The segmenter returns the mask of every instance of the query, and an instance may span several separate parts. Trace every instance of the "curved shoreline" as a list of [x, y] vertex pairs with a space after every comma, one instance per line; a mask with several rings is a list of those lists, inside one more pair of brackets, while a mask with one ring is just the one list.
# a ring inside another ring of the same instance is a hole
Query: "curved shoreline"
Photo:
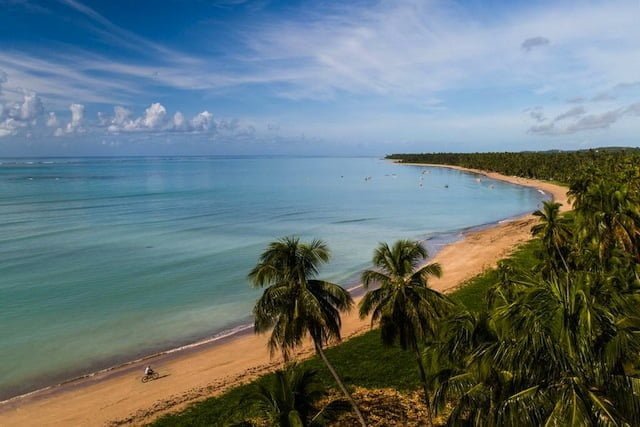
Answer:
[[[33, 395], [52, 393], [68, 385], [77, 384], [98, 376], [105, 378], [115, 371], [122, 371], [132, 366], [150, 363], [154, 364], [165, 359], [172, 354], [180, 355], [187, 351], [197, 351], [202, 348], [212, 346], [244, 336], [252, 334], [253, 323], [245, 321], [251, 319], [246, 319], [236, 324], [208, 335], [185, 341], [175, 346], [169, 346], [121, 361], [83, 373], [70, 375], [59, 381], [41, 385], [31, 390], [6, 397], [0, 396], [0, 415], [3, 405], [10, 405], [15, 401], [19, 401], [28, 398]], [[483, 228], [499, 223], [495, 222], [469, 227], [463, 229], [438, 233], [421, 240], [422, 243], [435, 239], [437, 245], [443, 247], [458, 240], [450, 237], [456, 234], [461, 234], [470, 230]], [[363, 291], [358, 279], [354, 279], [357, 277], [342, 284], [354, 298], [362, 295]], [[437, 248], [431, 247], [428, 252], [434, 257], [438, 252]]]
[[[187, 404], [219, 393], [231, 387], [248, 381], [277, 367], [280, 363], [278, 358], [271, 359], [266, 348], [266, 337], [246, 333], [231, 336], [200, 345], [194, 344], [180, 351], [165, 352], [153, 360], [153, 364], [164, 377], [151, 383], [141, 384], [138, 373], [145, 363], [149, 363], [149, 357], [72, 381], [13, 398], [0, 404], [0, 425], [36, 425], [106, 425], [137, 424], [148, 421], [164, 413], [180, 409]], [[520, 243], [529, 239], [529, 230], [534, 218], [528, 214], [514, 219], [507, 219], [487, 227], [464, 232], [462, 239], [445, 246], [432, 260], [443, 264], [445, 276], [432, 284], [435, 289], [447, 292], [496, 263]], [[423, 167], [444, 167], [484, 175], [490, 178], [539, 189], [549, 194], [567, 210], [566, 188], [553, 184], [453, 166], [399, 163]], [[343, 317], [343, 334], [346, 340], [369, 329], [369, 319], [360, 320], [355, 312]], [[310, 346], [305, 346], [300, 353], [302, 357], [312, 354]]]

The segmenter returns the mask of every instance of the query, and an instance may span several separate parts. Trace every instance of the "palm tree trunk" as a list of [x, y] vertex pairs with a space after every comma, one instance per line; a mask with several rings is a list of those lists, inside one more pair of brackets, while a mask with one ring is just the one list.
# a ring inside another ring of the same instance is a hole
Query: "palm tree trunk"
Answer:
[[339, 377], [337, 373], [327, 358], [321, 346], [314, 340], [314, 344], [316, 351], [323, 361], [334, 378], [340, 389], [352, 406], [355, 413], [362, 427], [366, 427], [366, 423], [360, 411], [352, 397]]
[[427, 421], [429, 426], [433, 426], [433, 420], [430, 407], [429, 397], [429, 393], [426, 375], [421, 356], [419, 349], [416, 345], [414, 349], [417, 363], [419, 368], [420, 376], [423, 387], [425, 404], [426, 404]]
[[557, 243], [554, 239], [554, 244], [557, 251], [567, 272], [569, 272], [570, 271], [567, 263], [565, 260], [564, 256], [563, 256], [558, 244]]

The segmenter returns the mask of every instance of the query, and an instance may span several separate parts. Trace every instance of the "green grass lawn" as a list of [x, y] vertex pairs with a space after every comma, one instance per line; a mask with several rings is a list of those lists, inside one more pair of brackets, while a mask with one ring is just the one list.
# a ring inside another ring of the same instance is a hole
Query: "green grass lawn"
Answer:
[[[400, 390], [410, 390], [420, 387], [415, 361], [412, 354], [403, 351], [396, 347], [385, 347], [381, 344], [378, 330], [373, 330], [360, 336], [351, 339], [326, 351], [327, 356], [332, 362], [345, 382], [352, 386], [360, 386], [368, 388], [383, 388], [388, 387]], [[219, 426], [232, 424], [252, 415], [252, 408], [240, 404], [241, 399], [251, 385], [243, 385], [230, 390], [223, 394], [192, 405], [182, 412], [165, 416], [153, 423], [154, 426]], [[486, 292], [497, 280], [496, 270], [489, 270], [472, 279], [450, 295], [457, 302], [470, 310], [480, 310], [485, 303]], [[509, 259], [521, 269], [530, 269], [534, 263], [534, 253], [539, 247], [539, 241], [533, 240], [521, 246]], [[333, 380], [319, 358], [314, 357], [300, 364], [316, 369], [329, 388], [334, 386]], [[267, 374], [255, 381], [263, 381], [271, 375]]]

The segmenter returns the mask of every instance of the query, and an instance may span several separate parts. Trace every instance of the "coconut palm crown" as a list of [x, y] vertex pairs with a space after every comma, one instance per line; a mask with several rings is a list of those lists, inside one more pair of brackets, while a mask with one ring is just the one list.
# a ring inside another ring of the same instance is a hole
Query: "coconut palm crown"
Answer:
[[321, 347], [331, 340], [340, 340], [341, 312], [352, 309], [353, 301], [349, 293], [340, 286], [323, 280], [315, 279], [321, 264], [328, 262], [330, 255], [329, 249], [323, 241], [315, 239], [310, 243], [301, 243], [298, 237], [285, 237], [270, 244], [261, 256], [260, 261], [248, 276], [256, 287], [266, 287], [263, 295], [254, 306], [255, 326], [256, 333], [263, 333], [273, 330], [268, 344], [272, 352], [279, 348], [287, 360], [291, 350], [300, 345], [308, 333], [316, 344]]
[[365, 295], [360, 305], [360, 314], [363, 318], [372, 313], [372, 323], [380, 321], [382, 342], [390, 346], [397, 341], [402, 349], [415, 350], [421, 340], [433, 331], [434, 324], [450, 305], [446, 297], [428, 286], [429, 277], [440, 277], [442, 272], [439, 264], [435, 263], [423, 264], [428, 254], [426, 249], [418, 242], [407, 240], [399, 240], [392, 247], [382, 242], [374, 252], [373, 263], [376, 269], [366, 270], [362, 275], [363, 286], [368, 289], [373, 285], [378, 285], [378, 288], [370, 291]]

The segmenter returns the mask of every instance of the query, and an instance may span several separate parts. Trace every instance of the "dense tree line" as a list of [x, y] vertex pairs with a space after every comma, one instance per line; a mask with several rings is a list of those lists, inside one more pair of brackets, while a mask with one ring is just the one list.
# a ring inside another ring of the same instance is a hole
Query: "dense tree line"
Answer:
[[[390, 246], [382, 242], [375, 251], [371, 269], [364, 272], [361, 278], [367, 292], [359, 306], [361, 316], [371, 315], [380, 327], [381, 342], [386, 345], [396, 345], [415, 354], [417, 372], [423, 385], [428, 424], [432, 423], [432, 414], [453, 406], [447, 416], [449, 425], [472, 426], [579, 426], [640, 425], [640, 178], [637, 152], [615, 151], [606, 152], [587, 151], [570, 153], [512, 153], [403, 155], [403, 162], [446, 163], [532, 177], [552, 178], [570, 183], [569, 195], [574, 209], [569, 215], [561, 215], [557, 202], [547, 202], [535, 215], [539, 220], [531, 232], [541, 241], [534, 268], [523, 269], [519, 264], [503, 262], [499, 264], [499, 280], [490, 290], [483, 310], [470, 312], [429, 287], [429, 277], [441, 275], [440, 265], [424, 263], [427, 253], [417, 242], [402, 240]], [[304, 243], [295, 238], [285, 238], [270, 245], [249, 277], [266, 291], [255, 307], [256, 332], [271, 332], [270, 346], [287, 356], [310, 335], [319, 356], [324, 360], [362, 425], [366, 424], [348, 390], [324, 354], [323, 347], [329, 340], [340, 340], [340, 313], [352, 307], [351, 297], [339, 286], [316, 278], [320, 264], [329, 260], [329, 251], [321, 241]], [[310, 378], [302, 374], [280, 372], [273, 389], [287, 392], [277, 399], [290, 402], [286, 405], [266, 405], [265, 417], [274, 425], [313, 425], [321, 422], [322, 410], [293, 392], [299, 382], [285, 383], [284, 378]], [[262, 390], [262, 401], [275, 402], [274, 391]]]
[[448, 421], [456, 425], [640, 425], [640, 411], [640, 197], [637, 165], [622, 163], [613, 173], [594, 164], [586, 165], [576, 179], [571, 182], [569, 194], [575, 208], [571, 217], [560, 216], [558, 203], [546, 202], [543, 209], [535, 213], [541, 221], [531, 231], [543, 242], [536, 268], [524, 272], [518, 265], [500, 264], [501, 280], [492, 289], [485, 309], [479, 313], [457, 311], [440, 323], [438, 332], [426, 346], [425, 359], [429, 361], [434, 398], [431, 404], [441, 408], [447, 400], [456, 402]]
[[585, 171], [597, 171], [608, 174], [615, 174], [623, 170], [633, 169], [634, 165], [640, 164], [640, 150], [629, 148], [625, 149], [596, 149], [576, 151], [520, 152], [468, 153], [434, 153], [412, 154], [392, 154], [386, 158], [406, 163], [445, 164], [502, 173], [507, 175], [569, 183], [576, 181]]

